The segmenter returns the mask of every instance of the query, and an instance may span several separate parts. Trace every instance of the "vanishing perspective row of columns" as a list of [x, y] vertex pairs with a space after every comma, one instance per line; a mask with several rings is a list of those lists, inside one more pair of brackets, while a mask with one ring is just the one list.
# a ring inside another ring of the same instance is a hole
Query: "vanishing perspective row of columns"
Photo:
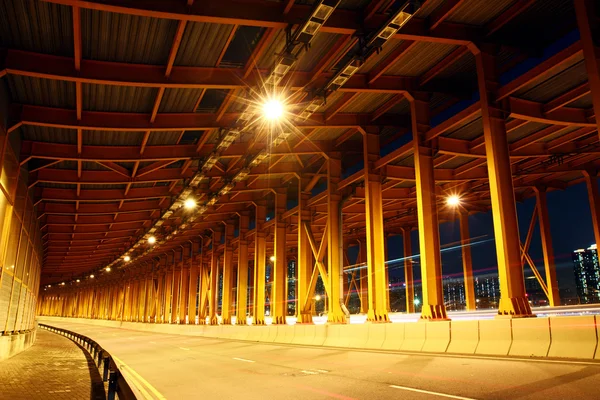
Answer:
[[[314, 210], [310, 205], [311, 194], [305, 179], [298, 179], [298, 204], [293, 225], [287, 215], [287, 195], [284, 189], [272, 189], [275, 202], [273, 221], [267, 221], [267, 203], [255, 202], [254, 229], [250, 229], [251, 212], [240, 212], [238, 221], [225, 221], [223, 229], [214, 229], [211, 237], [203, 236], [180, 251], [163, 257], [152, 264], [125, 272], [129, 278], [53, 290], [44, 296], [38, 307], [38, 314], [88, 317], [150, 322], [191, 323], [218, 323], [219, 298], [221, 298], [221, 323], [230, 324], [234, 315], [239, 325], [245, 323], [248, 312], [256, 325], [265, 324], [265, 306], [268, 295], [273, 324], [286, 324], [287, 306], [287, 236], [294, 224], [297, 237], [297, 323], [312, 323], [313, 297], [320, 276], [325, 288], [329, 323], [347, 322], [348, 313], [344, 305], [347, 292], [344, 276], [344, 240], [342, 207], [345, 201], [337, 188], [342, 176], [341, 153], [326, 154], [326, 219], [324, 227], [312, 224]], [[560, 304], [550, 232], [546, 192], [543, 187], [535, 187], [536, 205], [530, 231], [524, 243], [520, 241], [506, 125], [505, 110], [493, 100], [493, 94], [498, 87], [494, 55], [476, 48], [470, 50], [475, 54], [500, 287], [499, 316], [533, 316], [526, 294], [523, 272], [525, 262], [531, 266], [552, 306]], [[440, 246], [437, 187], [434, 176], [435, 149], [425, 134], [430, 129], [429, 98], [423, 93], [406, 93], [410, 106], [416, 188], [417, 224], [419, 239], [422, 297], [421, 318], [425, 320], [443, 320], [448, 319], [444, 302]], [[361, 130], [363, 145], [365, 208], [366, 220], [364, 238], [361, 242], [359, 261], [366, 264], [355, 287], [359, 292], [361, 311], [366, 312], [368, 321], [389, 322], [388, 272], [386, 266], [385, 229], [382, 195], [385, 177], [374, 165], [380, 157], [379, 131], [369, 127]], [[403, 229], [407, 312], [414, 312], [414, 283], [411, 259], [411, 226]], [[584, 173], [587, 185], [596, 241], [600, 244], [600, 197], [595, 171]], [[540, 225], [544, 260], [545, 278], [540, 275], [527, 252], [536, 218]], [[475, 295], [470, 247], [462, 246], [462, 255], [467, 310], [475, 310]], [[270, 291], [266, 286], [268, 229], [273, 231], [273, 260]], [[463, 210], [458, 213], [462, 243], [469, 242], [468, 213]], [[593, 98], [600, 98], [598, 84], [591, 84]], [[590, 57], [588, 49], [584, 55]]]

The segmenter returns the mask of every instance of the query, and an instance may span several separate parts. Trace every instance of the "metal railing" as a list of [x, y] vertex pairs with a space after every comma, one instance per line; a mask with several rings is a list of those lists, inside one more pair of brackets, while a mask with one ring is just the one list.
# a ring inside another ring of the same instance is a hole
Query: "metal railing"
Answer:
[[37, 326], [47, 330], [64, 336], [79, 344], [89, 352], [100, 372], [103, 382], [108, 382], [107, 397], [108, 400], [115, 400], [115, 395], [118, 395], [118, 400], [137, 400], [136, 396], [117, 366], [117, 364], [111, 355], [96, 342], [90, 338], [72, 331], [40, 323]]

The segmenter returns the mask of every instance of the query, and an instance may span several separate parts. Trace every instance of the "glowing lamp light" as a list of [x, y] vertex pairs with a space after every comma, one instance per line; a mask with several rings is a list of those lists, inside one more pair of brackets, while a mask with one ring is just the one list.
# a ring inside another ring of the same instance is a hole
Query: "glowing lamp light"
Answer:
[[80, 281], [80, 279], [77, 279], [76, 282], [79, 283]]
[[105, 268], [106, 272], [110, 272], [111, 270], [111, 268], [109, 267], [107, 267]]
[[460, 197], [457, 195], [452, 195], [447, 198], [446, 202], [448, 206], [455, 207], [459, 205], [460, 205], [461, 201]]
[[124, 259], [125, 262], [129, 262], [131, 260], [130, 256], [125, 256]]
[[414, 300], [414, 303], [417, 307], [420, 303], [420, 300], [418, 298]]
[[150, 236], [147, 241], [149, 244], [153, 244], [157, 241], [156, 240], [155, 236]]
[[316, 295], [315, 298], [316, 301], [320, 301], [321, 300], [321, 296], [320, 295]]
[[263, 114], [266, 119], [274, 121], [274, 120], [278, 120], [282, 117], [284, 112], [284, 108], [282, 102], [277, 99], [269, 99], [264, 103], [263, 108]]
[[92, 275], [91, 273], [90, 278], [93, 279], [94, 277], [93, 273]]
[[275, 256], [271, 256], [270, 259], [271, 262], [273, 262], [277, 259], [276, 258]]
[[185, 201], [184, 205], [186, 209], [192, 209], [196, 207], [196, 201], [194, 200], [195, 199], [189, 198]]

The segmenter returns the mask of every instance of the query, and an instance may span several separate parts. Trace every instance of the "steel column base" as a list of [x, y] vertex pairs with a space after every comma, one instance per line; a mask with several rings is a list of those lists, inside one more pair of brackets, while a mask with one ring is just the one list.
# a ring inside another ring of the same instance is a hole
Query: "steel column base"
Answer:
[[390, 322], [390, 320], [387, 312], [386, 311], [382, 312], [377, 312], [374, 310], [369, 310], [367, 314], [367, 321], [372, 322]]
[[532, 313], [532, 311], [527, 298], [525, 297], [514, 297], [510, 298], [501, 296], [500, 301], [498, 312], [498, 317], [509, 317], [513, 318], [528, 317], [535, 317], [536, 315]]
[[420, 320], [431, 320], [440, 321], [451, 320], [447, 317], [445, 305], [430, 305], [424, 304], [421, 313]]

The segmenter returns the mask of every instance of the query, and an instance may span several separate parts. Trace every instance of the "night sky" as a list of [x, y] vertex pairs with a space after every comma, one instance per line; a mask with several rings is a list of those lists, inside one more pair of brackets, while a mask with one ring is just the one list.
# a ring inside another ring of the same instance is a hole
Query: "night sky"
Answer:
[[[570, 187], [563, 191], [556, 190], [547, 193], [554, 253], [558, 279], [560, 288], [569, 288], [574, 292], [575, 286], [571, 253], [575, 249], [588, 247], [595, 242], [586, 186], [584, 182]], [[483, 242], [472, 246], [473, 271], [477, 275], [491, 274], [497, 276], [497, 264], [491, 212], [470, 215], [469, 222], [471, 237]], [[455, 276], [462, 279], [462, 260], [460, 247], [442, 252], [442, 266], [444, 276]], [[517, 208], [521, 241], [525, 240], [531, 217], [535, 204], [535, 197], [531, 197], [522, 203], [517, 203]], [[460, 240], [459, 225], [458, 220], [440, 225], [440, 236], [442, 248], [458, 245]], [[538, 224], [537, 223], [529, 253], [536, 263], [541, 274], [544, 275], [542, 250]], [[393, 236], [388, 239], [388, 261], [403, 257], [402, 236]], [[389, 266], [390, 270], [390, 277], [404, 278], [403, 262], [395, 263], [391, 262]], [[413, 254], [419, 254], [418, 231], [412, 231]], [[420, 271], [417, 264], [415, 268], [415, 280], [420, 279]], [[525, 276], [532, 276], [529, 268], [525, 267]]]

